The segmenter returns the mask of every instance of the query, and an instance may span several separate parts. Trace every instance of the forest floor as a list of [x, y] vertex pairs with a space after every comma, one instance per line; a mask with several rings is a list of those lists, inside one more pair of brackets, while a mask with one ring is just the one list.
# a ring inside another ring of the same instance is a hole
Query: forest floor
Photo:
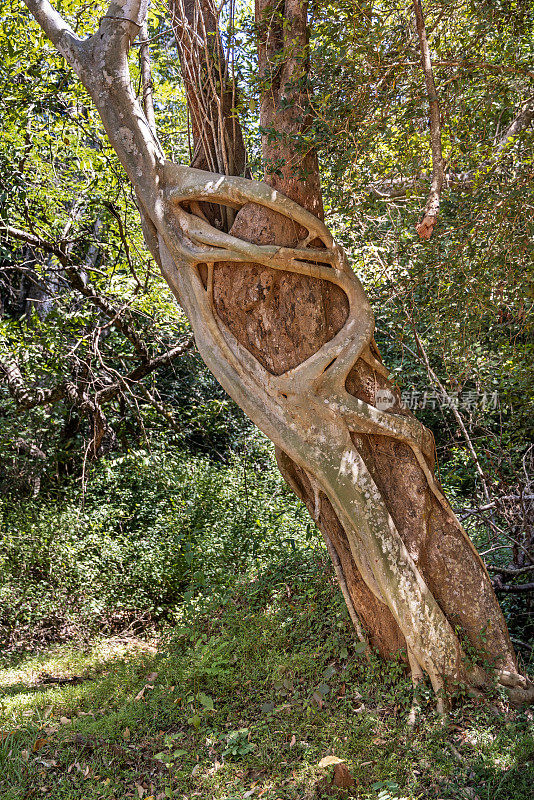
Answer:
[[[56, 645], [5, 659], [0, 674], [0, 797], [4, 800], [26, 800], [43, 797], [71, 800], [101, 800], [112, 798], [239, 800], [246, 798], [297, 800], [346, 795], [367, 800], [462, 798], [466, 800], [531, 800], [534, 781], [534, 741], [531, 712], [510, 709], [505, 698], [496, 696], [489, 704], [461, 697], [444, 725], [435, 712], [430, 691], [421, 691], [421, 710], [413, 731], [406, 725], [413, 689], [400, 664], [385, 665], [354, 642], [339, 594], [320, 569], [313, 576], [303, 575], [292, 581], [267, 578], [244, 585], [241, 592], [221, 602], [220, 596], [184, 612], [178, 626], [152, 640], [124, 635]], [[355, 782], [347, 791], [331, 787], [335, 766], [319, 766], [328, 755], [341, 759]]]

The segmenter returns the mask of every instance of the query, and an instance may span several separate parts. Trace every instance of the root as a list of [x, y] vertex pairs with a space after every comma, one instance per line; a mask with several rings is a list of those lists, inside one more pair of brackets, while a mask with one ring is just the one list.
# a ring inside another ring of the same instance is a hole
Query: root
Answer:
[[[359, 641], [367, 645], [368, 642], [353, 604], [344, 576], [340, 559], [330, 539], [326, 533], [323, 533], [325, 543], [335, 569], [337, 579], [341, 590], [355, 630]], [[367, 648], [365, 654], [367, 660], [370, 661], [370, 656]]]
[[424, 675], [422, 670], [409, 647], [407, 654], [410, 667], [413, 687], [413, 701], [407, 719], [407, 724], [410, 728], [414, 729], [420, 710], [420, 704], [418, 695], [419, 685], [424, 680]]

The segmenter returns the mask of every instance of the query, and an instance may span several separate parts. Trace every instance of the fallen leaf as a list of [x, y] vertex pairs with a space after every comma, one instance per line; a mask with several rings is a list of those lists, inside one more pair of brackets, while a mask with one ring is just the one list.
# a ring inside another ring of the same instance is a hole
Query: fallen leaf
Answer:
[[46, 743], [48, 741], [46, 737], [42, 737], [44, 738], [38, 738], [34, 743], [32, 748], [32, 752], [36, 752], [42, 748]]
[[127, 741], [130, 739], [130, 729], [127, 727], [123, 730], [122, 735], [124, 740]]
[[28, 761], [30, 755], [29, 750], [25, 749], [21, 750], [21, 756], [24, 761]]
[[200, 764], [196, 764], [193, 769], [191, 773], [191, 776], [195, 776], [200, 770]]
[[325, 768], [329, 766], [343, 763], [343, 759], [337, 757], [332, 755], [333, 756], [327, 756], [320, 760], [318, 764], [319, 768]]
[[64, 725], [69, 724], [71, 723], [71, 719], [67, 717], [63, 716], [61, 716], [59, 722]]
[[134, 700], [137, 701], [141, 699], [142, 698], [147, 687], [145, 685], [138, 693], [135, 697]]
[[352, 788], [355, 784], [354, 779], [345, 764], [340, 763], [335, 765], [332, 783], [335, 786], [339, 788]]
[[293, 735], [290, 742], [290, 748], [294, 748], [293, 747], [296, 743], [296, 739], [295, 735]]
[[144, 794], [146, 793], [146, 789], [141, 785], [140, 784], [136, 784], [137, 791], [139, 798], [143, 798]]
[[46, 767], [49, 768], [57, 766], [57, 761], [53, 759], [39, 759], [39, 763], [40, 763]]
[[154, 683], [154, 682], [158, 676], [159, 673], [157, 672], [153, 672], [149, 674], [146, 679], [147, 683]]

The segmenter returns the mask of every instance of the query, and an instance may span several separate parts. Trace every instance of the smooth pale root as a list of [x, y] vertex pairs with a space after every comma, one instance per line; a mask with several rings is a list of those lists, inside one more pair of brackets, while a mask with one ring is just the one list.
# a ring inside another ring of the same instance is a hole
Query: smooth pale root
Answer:
[[[299, 205], [262, 182], [204, 172], [168, 162], [132, 90], [127, 53], [146, 13], [147, 0], [113, 1], [95, 34], [82, 42], [45, 0], [24, 0], [41, 26], [76, 72], [94, 100], [110, 140], [136, 192], [146, 243], [191, 323], [200, 354], [223, 387], [253, 421], [283, 451], [314, 480], [318, 505], [321, 491], [327, 496], [345, 529], [354, 560], [368, 588], [391, 610], [406, 640], [412, 672], [426, 671], [438, 695], [445, 683], [465, 677], [460, 642], [406, 548], [378, 488], [351, 439], [351, 432], [387, 435], [410, 446], [427, 480], [430, 489], [452, 519], [452, 513], [425, 460], [431, 446], [424, 427], [415, 420], [384, 413], [345, 392], [346, 377], [360, 357], [382, 375], [388, 372], [370, 351], [375, 319], [360, 282], [353, 273], [342, 250], [323, 223]], [[282, 375], [273, 376], [240, 344], [214, 311], [213, 269], [217, 262], [241, 264], [251, 262], [332, 282], [346, 294], [349, 314], [339, 333], [302, 363]], [[308, 232], [295, 248], [255, 245], [218, 230], [190, 210], [203, 200], [239, 209], [250, 202], [274, 210]], [[468, 679], [474, 684], [488, 679], [472, 670]], [[198, 265], [206, 265], [208, 277], [205, 286]], [[324, 248], [310, 248], [308, 243], [320, 239]], [[513, 651], [502, 653], [509, 663], [514, 663]], [[489, 580], [479, 559], [481, 575]]]

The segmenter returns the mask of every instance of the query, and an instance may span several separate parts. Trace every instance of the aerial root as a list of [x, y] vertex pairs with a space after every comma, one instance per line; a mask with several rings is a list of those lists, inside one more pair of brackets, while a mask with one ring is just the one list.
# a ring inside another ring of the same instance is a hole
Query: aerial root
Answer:
[[407, 652], [413, 687], [413, 699], [411, 708], [407, 718], [407, 724], [412, 730], [415, 725], [421, 708], [419, 698], [419, 686], [424, 678], [423, 672], [411, 649], [409, 647]]
[[[296, 430], [305, 422], [304, 400], [337, 431], [348, 453], [357, 457], [349, 433], [390, 436], [411, 449], [433, 495], [453, 522], [454, 515], [435, 478], [430, 463], [435, 448], [424, 426], [412, 417], [393, 413], [388, 414], [347, 393], [345, 384], [349, 372], [361, 357], [375, 372], [387, 375], [374, 342], [374, 318], [360, 282], [351, 269], [341, 247], [334, 242], [326, 226], [298, 205], [263, 184], [171, 166], [167, 176], [176, 182], [167, 195], [182, 234], [169, 233], [169, 247], [176, 264], [192, 267], [208, 264], [207, 283], [200, 281], [197, 268], [190, 289], [200, 304], [204, 321], [239, 379], [248, 376], [255, 386], [259, 384], [266, 398], [265, 404]], [[272, 376], [246, 348], [241, 347], [229, 329], [218, 316], [213, 302], [214, 264], [226, 261], [240, 264], [253, 263], [327, 281], [342, 288], [348, 300], [348, 317], [336, 335], [302, 363], [281, 375]], [[250, 203], [272, 209], [309, 231], [294, 248], [253, 244], [217, 229], [208, 222], [200, 206], [203, 201], [238, 208]], [[448, 704], [443, 679], [424, 655], [409, 652], [414, 695], [407, 725], [414, 727], [420, 709], [417, 689], [423, 677], [423, 668], [429, 675], [436, 698], [437, 711], [443, 718]], [[381, 594], [363, 542], [355, 532], [350, 548], [365, 582], [377, 598], [388, 604]], [[365, 642], [365, 636], [353, 607], [338, 557], [329, 539], [325, 538], [358, 638]], [[500, 682], [521, 702], [533, 702], [534, 686], [521, 677], [503, 673]], [[328, 495], [336, 508], [336, 493], [325, 491], [330, 485], [319, 468], [317, 481], [312, 481], [313, 501], [312, 515], [318, 522], [321, 512], [321, 490]], [[450, 647], [459, 649], [459, 645], [452, 631], [446, 628]], [[443, 613], [430, 595], [430, 607], [439, 618]], [[308, 246], [315, 239], [320, 239], [325, 249]], [[226, 378], [230, 383], [236, 378], [233, 373]], [[267, 427], [272, 430], [274, 424], [269, 418]], [[419, 585], [416, 581], [414, 591], [418, 597]], [[273, 441], [280, 443], [275, 433]]]

